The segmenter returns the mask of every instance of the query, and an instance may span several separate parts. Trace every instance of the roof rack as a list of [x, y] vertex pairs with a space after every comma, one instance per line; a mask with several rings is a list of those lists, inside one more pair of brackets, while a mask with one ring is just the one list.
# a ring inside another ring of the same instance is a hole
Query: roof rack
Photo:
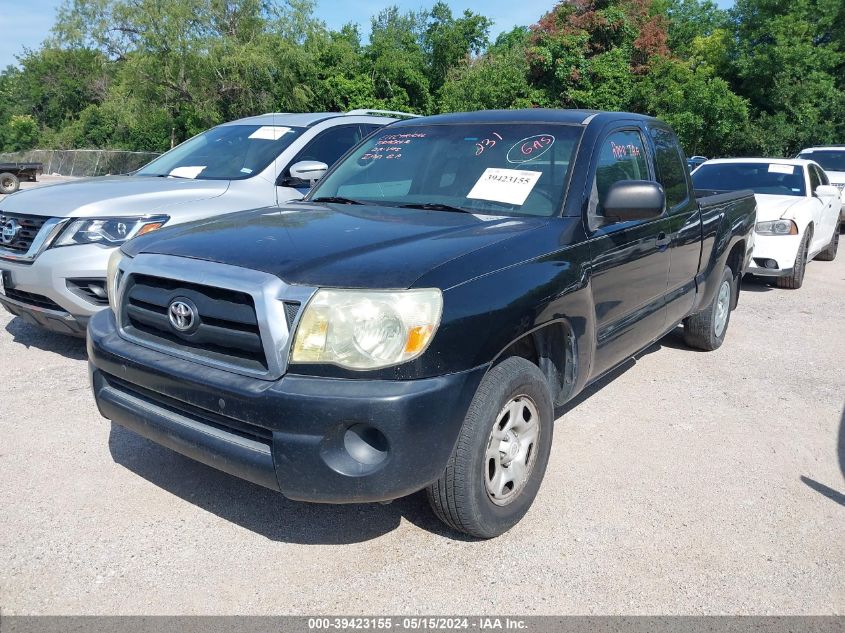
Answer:
[[356, 109], [344, 113], [348, 116], [361, 115], [365, 116], [368, 115], [387, 115], [408, 118], [420, 118], [421, 115], [398, 111], [371, 109]]

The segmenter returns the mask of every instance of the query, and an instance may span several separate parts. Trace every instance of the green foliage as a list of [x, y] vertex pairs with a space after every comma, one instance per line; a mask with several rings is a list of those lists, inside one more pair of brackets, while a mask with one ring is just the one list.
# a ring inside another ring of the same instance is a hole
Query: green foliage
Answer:
[[676, 131], [682, 144], [690, 155], [716, 156], [741, 152], [747, 147], [748, 119], [748, 108], [745, 100], [732, 93], [727, 82], [715, 76], [705, 64], [693, 69], [688, 63], [675, 60], [661, 60], [636, 87], [636, 101], [640, 110], [668, 122]]
[[268, 111], [342, 111], [355, 108], [401, 109], [422, 114], [490, 108], [563, 107], [642, 111], [671, 122], [689, 153], [716, 155], [760, 153], [786, 156], [809, 144], [845, 142], [845, 4], [840, 0], [738, 0], [733, 10], [723, 11], [711, 0], [562, 0], [530, 27], [518, 26], [489, 42], [492, 20], [471, 10], [455, 16], [447, 0], [435, 0], [428, 10], [405, 12], [390, 6], [372, 18], [368, 34], [351, 24], [331, 31], [315, 15], [315, 0], [67, 0], [57, 13], [52, 37], [41, 48], [22, 52], [17, 66], [0, 71], [0, 149], [95, 147], [161, 151], [219, 122]]
[[2, 139], [2, 146], [4, 151], [18, 151], [34, 148], [37, 141], [39, 130], [37, 121], [31, 115], [12, 115], [0, 129], [0, 139]]

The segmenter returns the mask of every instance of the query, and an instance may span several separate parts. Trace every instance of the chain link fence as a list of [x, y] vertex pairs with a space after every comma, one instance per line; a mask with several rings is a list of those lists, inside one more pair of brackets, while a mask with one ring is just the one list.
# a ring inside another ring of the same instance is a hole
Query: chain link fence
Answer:
[[161, 154], [152, 152], [137, 152], [117, 150], [31, 150], [19, 152], [0, 153], [0, 162], [40, 162], [44, 164], [43, 174], [80, 177], [124, 174], [137, 170]]

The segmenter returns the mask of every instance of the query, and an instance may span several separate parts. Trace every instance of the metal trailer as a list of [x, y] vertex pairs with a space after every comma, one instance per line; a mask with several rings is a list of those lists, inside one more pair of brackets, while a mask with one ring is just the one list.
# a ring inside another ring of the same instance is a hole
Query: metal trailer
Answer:
[[43, 173], [43, 163], [38, 162], [20, 163], [4, 163], [0, 162], [0, 194], [11, 194], [19, 190], [21, 180], [32, 182], [37, 181], [37, 176]]

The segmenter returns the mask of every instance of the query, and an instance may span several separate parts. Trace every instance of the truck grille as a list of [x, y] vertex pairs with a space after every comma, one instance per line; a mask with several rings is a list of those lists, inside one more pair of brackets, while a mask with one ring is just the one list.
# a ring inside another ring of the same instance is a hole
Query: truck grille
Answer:
[[[140, 274], [130, 274], [126, 281], [121, 309], [121, 325], [126, 334], [142, 342], [146, 341], [182, 354], [205, 359], [254, 372], [266, 372], [268, 367], [253, 299], [248, 293]], [[188, 331], [180, 331], [171, 321], [169, 310], [175, 300], [192, 306], [196, 314]]]
[[[22, 253], [26, 253], [29, 249], [38, 233], [44, 225], [50, 218], [45, 216], [13, 214], [0, 212], [0, 228], [3, 232], [0, 236], [0, 248], [6, 249]], [[12, 237], [10, 242], [6, 242], [7, 237], [6, 230], [14, 231], [14, 237]]]

